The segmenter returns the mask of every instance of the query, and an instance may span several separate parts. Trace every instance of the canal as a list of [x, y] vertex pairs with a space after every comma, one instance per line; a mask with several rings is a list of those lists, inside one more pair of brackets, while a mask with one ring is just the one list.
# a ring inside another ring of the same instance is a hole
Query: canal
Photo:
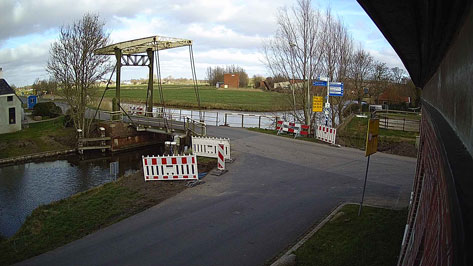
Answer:
[[5, 237], [10, 237], [19, 229], [27, 217], [33, 210], [39, 206], [63, 199], [75, 194], [112, 181], [114, 177], [110, 175], [110, 163], [119, 161], [119, 172], [118, 176], [131, 174], [141, 169], [141, 155], [162, 155], [162, 146], [150, 146], [145, 148], [108, 155], [99, 153], [89, 154], [81, 159], [76, 155], [66, 156], [57, 160], [27, 163], [0, 168], [0, 234]]

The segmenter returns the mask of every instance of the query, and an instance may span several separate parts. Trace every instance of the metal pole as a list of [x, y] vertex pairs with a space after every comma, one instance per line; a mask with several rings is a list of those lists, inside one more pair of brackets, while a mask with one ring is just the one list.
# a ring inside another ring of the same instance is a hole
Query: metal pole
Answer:
[[311, 57], [311, 53], [309, 49], [308, 59], [307, 72], [307, 113], [308, 117], [306, 119], [306, 123], [309, 127], [310, 129], [310, 125], [311, 121], [310, 122], [311, 113], [310, 102], [311, 104], [310, 97], [310, 71]]
[[182, 116], [182, 109], [179, 109], [179, 118], [180, 122], [182, 119], [181, 114]]
[[328, 106], [329, 102], [329, 96], [330, 84], [329, 77], [327, 77], [327, 102], [326, 107], [327, 105], [326, 110], [327, 110], [326, 113], [326, 126], [328, 126], [329, 114], [329, 110]]
[[227, 113], [225, 113], [224, 124], [226, 127], [227, 125]]
[[258, 128], [261, 128], [261, 116], [259, 116]]
[[362, 196], [359, 209], [358, 216], [360, 216], [361, 215], [362, 207], [364, 199], [365, 192], [367, 179], [369, 165], [370, 159], [370, 154], [368, 157], [366, 169], [364, 183], [363, 189]]
[[244, 114], [240, 115], [242, 116], [242, 120], [241, 125], [242, 129], [244, 126]]
[[216, 126], [218, 126], [219, 119], [218, 116], [219, 113], [217, 111], [216, 118]]

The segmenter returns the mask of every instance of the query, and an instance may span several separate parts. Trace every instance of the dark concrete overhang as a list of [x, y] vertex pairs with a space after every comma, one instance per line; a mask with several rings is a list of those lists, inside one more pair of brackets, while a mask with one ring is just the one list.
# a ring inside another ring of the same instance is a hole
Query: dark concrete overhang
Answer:
[[449, 1], [439, 0], [357, 0], [375, 23], [400, 57], [416, 86], [423, 88], [437, 69], [452, 42], [461, 28], [468, 12], [470, 10], [471, 0], [451, 0]]

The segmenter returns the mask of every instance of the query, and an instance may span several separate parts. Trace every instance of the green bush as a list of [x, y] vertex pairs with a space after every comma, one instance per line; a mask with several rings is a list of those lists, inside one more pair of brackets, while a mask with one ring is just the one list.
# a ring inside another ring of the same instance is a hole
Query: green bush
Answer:
[[33, 115], [36, 116], [43, 116], [43, 117], [47, 116], [53, 118], [62, 115], [62, 111], [60, 107], [56, 105], [52, 102], [44, 102], [42, 103], [38, 103], [34, 106], [33, 111]]

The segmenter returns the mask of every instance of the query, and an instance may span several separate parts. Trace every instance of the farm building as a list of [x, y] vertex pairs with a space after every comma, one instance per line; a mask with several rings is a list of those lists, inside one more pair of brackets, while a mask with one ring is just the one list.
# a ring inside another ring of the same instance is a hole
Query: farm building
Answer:
[[228, 88], [238, 88], [239, 86], [239, 74], [224, 74], [224, 84], [228, 86]]
[[[7, 82], [7, 81], [0, 76], [0, 130], [0, 134], [7, 133], [15, 132], [21, 130], [22, 114], [23, 110], [21, 101]], [[0, 74], [1, 76], [1, 68], [0, 70]]]

